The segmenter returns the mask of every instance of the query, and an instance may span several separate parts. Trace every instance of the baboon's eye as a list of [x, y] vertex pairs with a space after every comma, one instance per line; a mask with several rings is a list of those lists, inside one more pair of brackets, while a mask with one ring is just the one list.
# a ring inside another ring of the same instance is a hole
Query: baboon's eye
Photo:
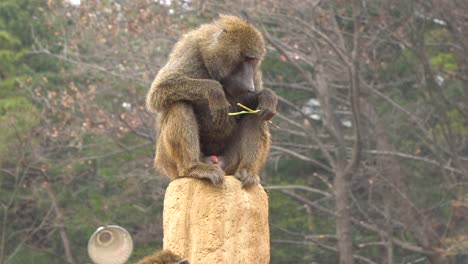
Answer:
[[258, 60], [257, 58], [249, 56], [243, 56], [245, 57], [245, 61], [248, 62], [252, 63], [256, 63]]

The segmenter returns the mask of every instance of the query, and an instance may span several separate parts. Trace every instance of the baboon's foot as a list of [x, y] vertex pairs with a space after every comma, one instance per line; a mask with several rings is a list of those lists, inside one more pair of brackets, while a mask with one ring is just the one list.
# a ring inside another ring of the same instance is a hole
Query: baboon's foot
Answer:
[[243, 168], [245, 169], [240, 169], [233, 175], [242, 182], [242, 187], [245, 188], [249, 188], [256, 185], [260, 183], [260, 179], [258, 175], [254, 174], [251, 170], [247, 169]]
[[216, 164], [207, 164], [199, 163], [195, 165], [186, 170], [184, 174], [184, 177], [190, 177], [202, 179], [207, 179], [211, 181], [215, 186], [222, 186], [222, 185], [224, 181], [225, 172], [221, 169], [221, 167]]

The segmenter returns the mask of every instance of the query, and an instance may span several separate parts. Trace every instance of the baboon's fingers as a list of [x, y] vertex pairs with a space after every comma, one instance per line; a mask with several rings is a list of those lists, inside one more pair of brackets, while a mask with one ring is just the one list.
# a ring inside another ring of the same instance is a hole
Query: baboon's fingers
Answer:
[[267, 109], [261, 109], [261, 112], [260, 110], [259, 115], [260, 119], [266, 121], [271, 119], [276, 113], [274, 111]]
[[212, 175], [208, 176], [208, 178], [213, 184], [214, 185], [218, 187], [221, 187], [223, 185], [224, 181], [224, 174], [223, 176], [217, 175]]
[[222, 126], [226, 121], [228, 117], [228, 110], [226, 107], [225, 109], [221, 109], [213, 112], [212, 115], [212, 121], [214, 125], [218, 126]]
[[258, 185], [259, 183], [260, 185], [260, 180], [258, 176], [251, 176], [253, 177], [249, 177], [244, 181], [243, 182], [243, 188], [249, 189], [248, 188]]

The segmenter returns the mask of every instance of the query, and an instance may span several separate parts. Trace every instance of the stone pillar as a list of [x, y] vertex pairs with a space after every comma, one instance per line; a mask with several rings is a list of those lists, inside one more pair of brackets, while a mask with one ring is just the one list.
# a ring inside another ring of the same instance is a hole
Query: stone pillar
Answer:
[[268, 214], [268, 196], [260, 185], [247, 189], [241, 189], [241, 182], [232, 176], [226, 176], [223, 188], [218, 188], [213, 186], [208, 182], [191, 178], [182, 178], [172, 181], [166, 191], [163, 216], [164, 238], [164, 249], [168, 249], [189, 260], [190, 264], [212, 264], [216, 263], [231, 264], [261, 264], [270, 262], [270, 248]]

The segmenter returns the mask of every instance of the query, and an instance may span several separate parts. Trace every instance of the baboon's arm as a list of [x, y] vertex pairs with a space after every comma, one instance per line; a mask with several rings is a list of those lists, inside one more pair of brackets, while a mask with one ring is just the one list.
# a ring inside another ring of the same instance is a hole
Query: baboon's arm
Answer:
[[159, 111], [163, 109], [167, 109], [167, 107], [178, 101], [195, 102], [206, 102], [212, 110], [217, 110], [228, 106], [222, 86], [220, 83], [214, 80], [206, 79], [199, 79], [187, 77], [179, 77], [162, 81], [155, 79], [147, 96], [147, 108], [152, 111]]

